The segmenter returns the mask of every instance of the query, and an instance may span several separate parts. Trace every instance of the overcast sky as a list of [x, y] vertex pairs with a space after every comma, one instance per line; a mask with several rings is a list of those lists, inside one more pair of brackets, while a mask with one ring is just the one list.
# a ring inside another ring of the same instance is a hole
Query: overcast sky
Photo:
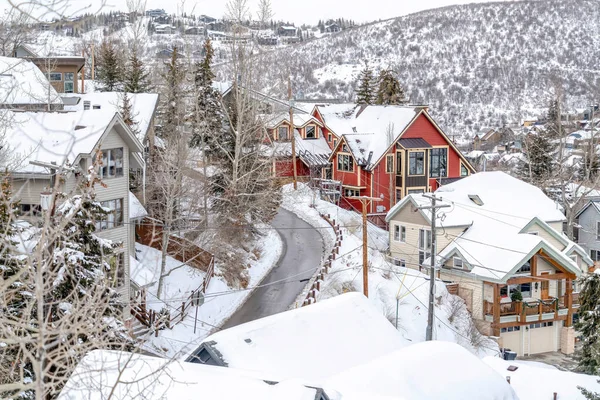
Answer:
[[[271, 0], [276, 19], [298, 23], [316, 24], [319, 19], [336, 18], [341, 17], [359, 22], [366, 22], [381, 19], [386, 19], [428, 9], [458, 4], [487, 2], [491, 0], [345, 0]], [[193, 10], [196, 15], [205, 14], [218, 18], [223, 17], [227, 0], [147, 0], [146, 9], [163, 8], [170, 13], [174, 13], [184, 9], [189, 13]], [[106, 2], [108, 6], [106, 9], [125, 9], [126, 0], [36, 0], [47, 4], [56, 1], [70, 1], [72, 10], [79, 10], [89, 5], [93, 12], [97, 12], [101, 3]], [[248, 0], [253, 16], [259, 0]], [[29, 2], [32, 0], [12, 0], [16, 2]], [[0, 0], [0, 4], [7, 2], [6, 0]]]

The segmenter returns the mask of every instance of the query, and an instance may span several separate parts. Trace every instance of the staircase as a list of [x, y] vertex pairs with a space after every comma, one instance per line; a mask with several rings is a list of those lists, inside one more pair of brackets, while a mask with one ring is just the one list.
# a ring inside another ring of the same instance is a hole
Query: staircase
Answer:
[[141, 323], [137, 318], [133, 318], [132, 320], [131, 329], [131, 335], [134, 339], [141, 340], [148, 336], [150, 333], [150, 328]]

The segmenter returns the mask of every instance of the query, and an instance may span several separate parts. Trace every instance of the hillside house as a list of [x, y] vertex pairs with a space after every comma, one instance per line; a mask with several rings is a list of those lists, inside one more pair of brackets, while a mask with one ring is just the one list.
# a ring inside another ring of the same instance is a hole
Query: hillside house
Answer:
[[[294, 129], [297, 177], [301, 180], [307, 180], [311, 178], [321, 178], [324, 169], [328, 168], [331, 149], [323, 133], [324, 126], [321, 121], [306, 113], [296, 113], [294, 117]], [[267, 131], [272, 142], [271, 146], [274, 156], [273, 175], [279, 178], [288, 178], [293, 177], [293, 167], [291, 143], [292, 134], [289, 114], [281, 113], [270, 119], [266, 124]]]
[[0, 108], [5, 109], [17, 109], [33, 111], [61, 110], [63, 107], [63, 102], [53, 85], [50, 84], [46, 76], [42, 73], [38, 67], [29, 60], [9, 57], [0, 57]]
[[341, 182], [343, 189], [340, 206], [351, 208], [360, 209], [360, 202], [347, 198], [355, 196], [379, 197], [383, 201], [370, 205], [368, 213], [384, 215], [392, 206], [409, 194], [431, 192], [447, 182], [467, 176], [474, 172], [474, 168], [441, 129], [429, 114], [425, 106], [357, 106], [353, 104], [316, 105], [311, 114], [324, 124], [323, 133], [332, 149], [330, 159], [331, 171], [326, 173], [334, 180]]
[[146, 16], [149, 17], [153, 18], [155, 17], [166, 16], [167, 14], [164, 9], [152, 9], [146, 11]]
[[577, 234], [577, 240], [580, 246], [585, 249], [587, 253], [594, 262], [600, 261], [600, 199], [596, 198], [587, 202], [575, 216], [578, 225]]
[[47, 78], [50, 83], [58, 93], [80, 93], [79, 82], [78, 78], [85, 65], [85, 58], [81, 56], [51, 56], [43, 57], [34, 52], [30, 46], [22, 45], [17, 47], [13, 55], [15, 57], [25, 59], [35, 64]]
[[333, 21], [325, 25], [325, 32], [330, 33], [336, 33], [341, 31], [342, 30], [339, 24]]
[[[57, 178], [61, 178], [60, 191], [67, 193], [75, 192], [81, 175], [91, 167], [98, 151], [102, 151], [102, 165], [97, 168], [104, 185], [95, 185], [96, 198], [103, 206], [111, 210], [106, 219], [97, 222], [97, 235], [102, 238], [122, 243], [121, 251], [114, 261], [117, 265], [114, 283], [124, 304], [129, 305], [132, 284], [129, 277], [130, 258], [135, 256], [134, 226], [130, 222], [130, 169], [144, 169], [143, 146], [119, 115], [113, 112], [92, 109], [84, 111], [61, 113], [16, 113], [5, 111], [14, 114], [11, 119], [13, 123], [6, 133], [5, 140], [17, 165], [10, 173], [13, 190], [20, 203], [22, 217], [35, 224], [44, 212], [45, 199], [50, 195]], [[130, 312], [126, 306], [126, 316]]]
[[[575, 280], [580, 276], [589, 272], [594, 263], [584, 250], [562, 233], [562, 225], [565, 218], [554, 202], [535, 187], [501, 172], [481, 172], [442, 187], [434, 193], [448, 208], [438, 211], [437, 252], [438, 278], [458, 285], [458, 295], [464, 300], [474, 319], [482, 324], [484, 333], [500, 338], [500, 345], [524, 355], [555, 351], [571, 354], [574, 350], [573, 319], [577, 312], [578, 296]], [[390, 228], [390, 252], [394, 263], [416, 269], [429, 269], [431, 262], [431, 246], [430, 211], [419, 208], [430, 205], [430, 199], [420, 195], [408, 195], [390, 211], [386, 218]]]
[[176, 32], [176, 28], [173, 26], [169, 24], [159, 24], [155, 26], [154, 31], [155, 34], [163, 34], [168, 35], [172, 34]]
[[278, 27], [277, 32], [278, 35], [284, 37], [298, 37], [298, 30], [299, 29], [294, 26], [292, 26], [282, 25]]
[[190, 27], [186, 27], [183, 32], [187, 35], [196, 35], [194, 36], [200, 35], [204, 35], [206, 32], [204, 27], [202, 26], [194, 26]]

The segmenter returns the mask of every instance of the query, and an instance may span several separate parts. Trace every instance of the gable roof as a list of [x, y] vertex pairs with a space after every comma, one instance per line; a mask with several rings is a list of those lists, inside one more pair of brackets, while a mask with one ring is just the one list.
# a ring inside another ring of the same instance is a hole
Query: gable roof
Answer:
[[81, 155], [92, 155], [106, 134], [114, 127], [129, 146], [132, 152], [140, 152], [144, 150], [141, 144], [122, 120], [119, 114], [97, 110], [91, 110], [67, 113], [41, 113], [29, 112], [25, 113], [8, 111], [3, 111], [2, 121], [11, 120], [5, 134], [5, 142], [13, 156], [11, 161], [18, 163], [11, 169], [17, 173], [49, 173], [45, 167], [30, 164], [30, 160], [45, 163], [55, 163], [59, 166], [75, 164]]
[[[150, 128], [150, 124], [155, 115], [158, 104], [159, 95], [152, 93], [128, 93], [129, 100], [131, 105], [132, 117], [137, 126], [137, 131], [136, 135], [139, 141], [143, 143]], [[79, 99], [76, 105], [65, 105], [64, 109], [71, 111], [83, 111], [85, 101], [89, 101], [91, 105], [99, 105], [104, 112], [110, 112], [115, 113], [121, 111], [121, 107], [123, 100], [123, 93], [113, 92], [96, 92], [98, 93], [76, 94], [71, 94], [64, 96]]]
[[[390, 324], [378, 308], [360, 293], [347, 293], [324, 301], [236, 326], [216, 333], [207, 338], [204, 342], [215, 342], [211, 346], [220, 353], [223, 360], [229, 367], [264, 371], [281, 380], [295, 378], [317, 381], [351, 367], [401, 348], [404, 344], [401, 334]], [[290, 344], [290, 337], [302, 338]], [[359, 345], [356, 352], [351, 350]]]
[[598, 200], [590, 200], [592, 201], [588, 201], [576, 214], [575, 217], [576, 219], [580, 217], [580, 215], [584, 213], [590, 206], [593, 206], [599, 214], [600, 212], [600, 201]]
[[321, 389], [306, 386], [298, 381], [277, 382], [259, 373], [247, 371], [175, 361], [162, 358], [124, 352], [105, 350], [94, 350], [86, 355], [79, 363], [58, 397], [61, 400], [98, 400], [110, 398], [117, 400], [125, 400], [137, 398], [174, 400], [203, 398], [208, 399], [233, 400], [245, 399], [252, 400], [277, 400], [281, 399], [318, 400], [325, 398]]
[[[311, 115], [307, 113], [294, 113], [293, 117], [294, 123], [295, 128], [301, 128], [311, 123], [315, 124], [323, 128], [323, 123]], [[282, 112], [271, 118], [267, 121], [266, 126], [269, 129], [273, 129], [284, 123], [290, 124], [289, 117], [289, 113], [285, 112]]]
[[0, 57], [0, 104], [7, 105], [32, 105], [63, 104], [60, 96], [54, 88], [49, 82], [46, 76], [35, 64], [28, 60], [16, 58], [4, 57]]

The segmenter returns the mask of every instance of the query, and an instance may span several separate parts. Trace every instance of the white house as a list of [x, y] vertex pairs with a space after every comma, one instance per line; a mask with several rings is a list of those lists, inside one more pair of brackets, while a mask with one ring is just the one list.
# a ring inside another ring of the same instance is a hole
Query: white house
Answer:
[[[458, 295], [464, 299], [474, 318], [480, 321], [484, 332], [500, 338], [501, 345], [523, 355], [562, 350], [569, 355], [574, 349], [573, 315], [577, 312], [578, 296], [574, 280], [587, 272], [594, 263], [581, 247], [567, 238], [562, 232], [562, 224], [565, 218], [558, 206], [537, 188], [501, 172], [483, 172], [441, 187], [434, 193], [446, 207], [438, 211], [436, 231], [438, 278], [458, 285]], [[431, 211], [420, 207], [430, 206], [430, 199], [422, 195], [410, 195], [391, 209], [386, 218], [389, 224], [391, 257], [396, 264], [419, 269], [428, 269], [430, 264], [432, 235], [430, 227]]]

